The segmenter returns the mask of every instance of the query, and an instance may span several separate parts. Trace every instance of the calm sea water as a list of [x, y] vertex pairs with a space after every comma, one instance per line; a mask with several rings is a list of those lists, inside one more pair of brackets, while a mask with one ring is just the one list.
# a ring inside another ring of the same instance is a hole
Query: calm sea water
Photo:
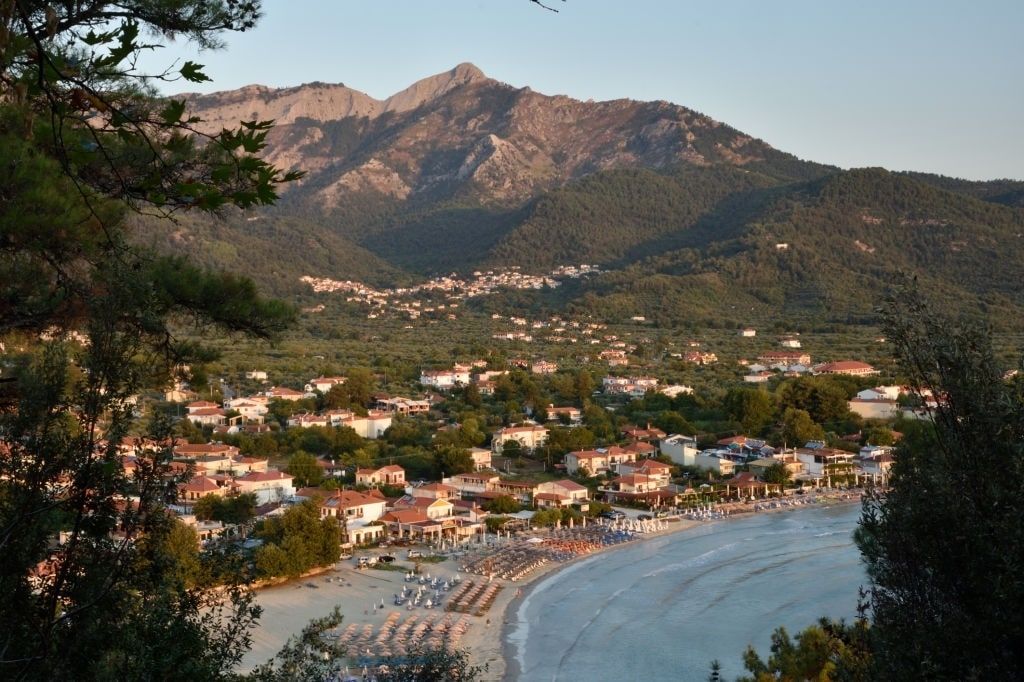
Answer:
[[531, 681], [678, 680], [706, 681], [712, 660], [719, 659], [726, 680], [744, 673], [741, 656], [747, 644], [753, 644], [764, 659], [769, 654], [770, 634], [781, 625], [793, 635], [823, 616], [851, 619], [855, 614], [858, 589], [867, 579], [852, 537], [859, 514], [858, 504], [836, 507], [814, 508], [710, 523], [585, 559], [541, 581], [510, 612], [509, 643], [517, 649], [518, 679]]

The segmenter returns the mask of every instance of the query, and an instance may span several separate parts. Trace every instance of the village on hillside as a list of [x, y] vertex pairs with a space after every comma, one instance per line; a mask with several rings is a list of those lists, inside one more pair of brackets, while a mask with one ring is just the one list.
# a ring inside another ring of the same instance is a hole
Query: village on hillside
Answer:
[[[680, 513], [724, 502], [799, 495], [806, 490], [885, 483], [893, 455], [892, 443], [839, 448], [818, 440], [772, 446], [763, 438], [740, 434], [707, 442], [693, 434], [671, 433], [651, 424], [622, 423], [602, 442], [565, 450], [563, 434], [585, 429], [584, 408], [576, 404], [537, 406], [527, 418], [480, 435], [481, 442], [463, 447], [463, 458], [452, 460], [456, 469], [413, 480], [401, 464], [357, 460], [344, 456], [317, 456], [315, 475], [290, 470], [290, 460], [244, 453], [258, 438], [280, 433], [344, 431], [358, 443], [385, 440], [396, 421], [429, 420], [454, 393], [493, 399], [501, 380], [514, 371], [542, 377], [559, 372], [558, 363], [513, 359], [505, 369], [491, 369], [484, 360], [421, 372], [416, 397], [373, 393], [368, 405], [308, 410], [347, 382], [347, 376], [314, 377], [298, 388], [274, 386], [245, 395], [228, 394], [220, 401], [197, 399], [186, 402], [183, 418], [210, 439], [196, 443], [182, 438], [171, 445], [175, 470], [191, 477], [179, 485], [175, 512], [195, 528], [203, 545], [247, 536], [246, 528], [194, 512], [203, 499], [251, 495], [255, 514], [244, 523], [282, 515], [289, 507], [308, 500], [317, 505], [320, 517], [341, 520], [343, 547], [351, 548], [391, 542], [466, 543], [495, 528], [529, 527], [529, 513], [567, 509], [586, 516], [620, 505], [652, 514]], [[872, 377], [876, 373], [868, 364], [852, 361], [813, 364], [807, 352], [790, 349], [764, 352], [745, 368], [744, 382], [759, 383], [770, 377], [830, 376]], [[657, 394], [669, 399], [692, 393], [690, 387], [662, 385], [656, 377], [605, 375], [592, 394], [634, 401]], [[900, 407], [898, 386], [865, 388], [847, 401], [847, 410], [865, 419], [890, 422], [896, 417], [920, 415]], [[131, 437], [118, 445], [128, 471], [148, 451], [165, 445]], [[692, 350], [691, 362], [716, 362], [714, 354]], [[602, 350], [596, 357], [617, 369], [617, 355]], [[246, 378], [262, 383], [269, 380], [265, 372], [251, 371]], [[433, 439], [456, 425], [438, 423]], [[188, 391], [180, 386], [169, 398], [188, 397]]]

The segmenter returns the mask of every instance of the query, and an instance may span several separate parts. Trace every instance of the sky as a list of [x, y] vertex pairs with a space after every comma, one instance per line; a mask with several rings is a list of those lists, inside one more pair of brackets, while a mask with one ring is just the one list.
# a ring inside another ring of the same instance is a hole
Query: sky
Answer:
[[203, 64], [213, 83], [164, 86], [163, 93], [228, 90], [255, 83], [285, 88], [311, 82], [341, 83], [381, 100], [423, 79], [470, 61], [492, 79], [549, 95], [565, 95], [582, 100], [664, 100], [698, 111], [802, 159], [849, 168], [879, 166], [895, 171], [912, 170], [976, 180], [1007, 178], [1024, 180], [1024, 2], [1017, 0], [723, 0], [696, 3], [683, 0], [545, 0], [557, 13], [525, 0], [263, 0], [264, 18], [253, 31], [228, 36], [225, 51], [196, 53], [176, 42], [146, 60], [153, 64], [192, 59]]

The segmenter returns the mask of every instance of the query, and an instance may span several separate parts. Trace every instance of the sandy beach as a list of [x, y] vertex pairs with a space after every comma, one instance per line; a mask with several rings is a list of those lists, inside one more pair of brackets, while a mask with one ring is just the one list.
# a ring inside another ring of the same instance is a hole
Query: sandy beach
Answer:
[[[402, 654], [411, 643], [437, 647], [443, 643], [468, 652], [474, 665], [486, 666], [485, 680], [517, 680], [514, 659], [506, 649], [507, 612], [515, 600], [525, 597], [531, 583], [577, 559], [656, 536], [682, 531], [706, 520], [806, 507], [810, 504], [855, 503], [860, 497], [856, 492], [771, 503], [719, 505], [712, 512], [641, 522], [630, 520], [612, 525], [540, 530], [501, 539], [491, 536], [487, 545], [470, 545], [468, 550], [447, 554], [441, 562], [409, 560], [405, 548], [389, 551], [397, 560], [385, 568], [357, 569], [354, 560], [343, 561], [324, 573], [258, 591], [257, 602], [264, 608], [259, 627], [253, 634], [253, 646], [239, 668], [246, 671], [272, 657], [290, 636], [297, 633], [312, 619], [327, 615], [337, 605], [345, 617], [337, 633], [349, 654], [343, 665], [355, 676], [381, 658]], [[389, 549], [361, 553], [370, 556], [387, 554]], [[406, 601], [399, 605], [394, 602], [405, 593]], [[427, 608], [427, 601], [440, 602]], [[419, 605], [412, 603], [419, 594]]]

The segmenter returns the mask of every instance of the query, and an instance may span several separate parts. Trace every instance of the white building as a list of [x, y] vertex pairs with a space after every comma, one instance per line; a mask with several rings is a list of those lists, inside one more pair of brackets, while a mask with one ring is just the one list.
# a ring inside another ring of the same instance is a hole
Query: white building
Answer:
[[661, 453], [668, 456], [675, 463], [682, 466], [694, 466], [696, 456], [698, 452], [696, 440], [692, 437], [679, 434], [672, 434], [659, 441], [659, 448]]

